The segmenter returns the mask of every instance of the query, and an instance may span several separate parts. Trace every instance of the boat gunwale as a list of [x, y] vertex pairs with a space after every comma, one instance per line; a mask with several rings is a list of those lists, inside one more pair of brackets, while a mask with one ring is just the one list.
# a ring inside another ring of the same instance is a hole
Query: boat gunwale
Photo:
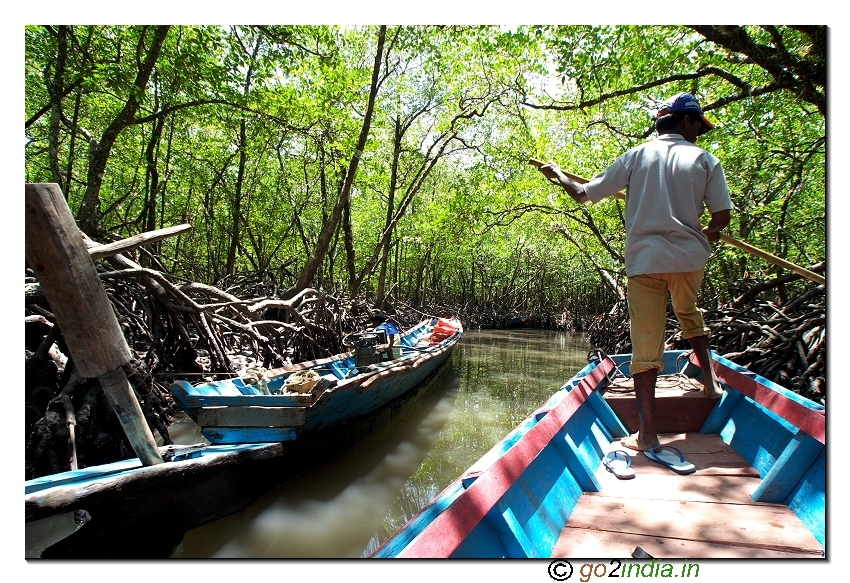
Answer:
[[[420, 532], [399, 552], [398, 557], [449, 557], [481, 521], [536, 457], [551, 442], [551, 438], [559, 432], [615, 368], [614, 361], [607, 357], [582, 376], [577, 385], [565, 395], [563, 399], [546, 410], [539, 409], [533, 414], [538, 420], [521, 438], [489, 467], [480, 473], [467, 489], [453, 500], [451, 504]], [[452, 537], [437, 537], [433, 540], [420, 536], [429, 530], [439, 531], [443, 523], [451, 526]], [[535, 455], [522, 457], [523, 450], [527, 448], [533, 450]], [[376, 554], [391, 542], [392, 537], [377, 549]], [[475, 498], [480, 495], [485, 496], [484, 502]], [[571, 384], [567, 383], [562, 390]]]
[[[511, 472], [499, 480], [505, 460], [539, 426], [534, 420], [539, 419], [541, 423], [556, 409], [565, 406], [574, 390], [570, 390], [572, 385], [579, 387], [590, 377], [596, 377], [601, 369], [598, 365], [624, 355], [613, 355], [596, 364], [590, 364], [575, 375], [543, 405], [450, 484], [402, 527], [372, 553], [371, 557], [451, 557], [480, 523], [496, 506], [533, 460], [527, 458], [523, 467], [510, 466]], [[717, 413], [726, 402], [731, 409], [738, 398], [746, 396], [765, 411], [778, 416], [802, 436], [813, 432], [812, 438], [825, 445], [825, 408], [735, 364], [712, 352], [718, 378], [730, 389], [715, 406], [712, 414]], [[592, 392], [604, 386], [606, 380], [604, 376], [594, 381]], [[580, 407], [576, 407], [563, 422], [562, 428]], [[430, 521], [423, 521], [423, 515], [426, 511], [433, 516]], [[494, 484], [498, 493], [487, 492], [487, 482], [492, 489]], [[804, 426], [792, 423], [785, 417], [789, 415]], [[435, 517], [433, 507], [444, 507]], [[449, 494], [453, 495], [451, 501], [439, 500]], [[512, 436], [514, 442], [505, 447], [505, 442]], [[744, 384], [742, 392], [732, 383]], [[571, 392], [566, 396], [558, 397], [565, 389]], [[588, 399], [584, 395], [579, 406]], [[481, 493], [485, 493], [484, 500], [478, 498]], [[668, 351], [680, 354], [688, 351]], [[692, 353], [690, 362], [696, 363]], [[812, 527], [804, 521], [810, 532]], [[515, 434], [522, 429], [518, 439]], [[493, 463], [483, 463], [494, 458]], [[706, 432], [707, 420], [702, 432]], [[451, 528], [442, 529], [441, 524]]]
[[[825, 416], [825, 407], [794, 393], [714, 353], [713, 358], [715, 376], [722, 382], [778, 416], [791, 425], [799, 429], [822, 444], [826, 445]], [[696, 364], [696, 359], [693, 353], [690, 357], [692, 363]]]

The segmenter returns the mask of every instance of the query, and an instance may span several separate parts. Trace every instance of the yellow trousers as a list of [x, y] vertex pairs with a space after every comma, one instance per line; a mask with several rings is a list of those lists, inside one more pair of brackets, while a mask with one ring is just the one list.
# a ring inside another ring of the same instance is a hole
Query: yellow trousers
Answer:
[[697, 297], [704, 275], [704, 270], [691, 272], [647, 274], [629, 277], [627, 287], [630, 322], [630, 335], [633, 348], [633, 354], [630, 369], [632, 374], [646, 371], [655, 368], [659, 370], [663, 368], [661, 360], [664, 348], [668, 296], [672, 297], [673, 309], [682, 328], [682, 337], [686, 339], [709, 334], [710, 330], [706, 325], [701, 311], [697, 306]]

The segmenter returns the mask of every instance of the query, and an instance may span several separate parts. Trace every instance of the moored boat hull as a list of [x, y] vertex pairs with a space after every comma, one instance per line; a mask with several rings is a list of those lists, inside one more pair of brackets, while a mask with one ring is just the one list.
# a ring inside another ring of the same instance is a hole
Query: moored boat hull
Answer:
[[[322, 415], [313, 415], [308, 430], [294, 432], [296, 439], [284, 439], [274, 442], [228, 443], [245, 428], [225, 428], [223, 440], [170, 462], [145, 467], [136, 459], [31, 480], [25, 483], [26, 518], [28, 522], [78, 510], [85, 510], [91, 519], [74, 533], [52, 545], [40, 555], [44, 558], [166, 558], [187, 531], [240, 510], [281, 483], [352, 448], [405, 409], [430, 387], [433, 380], [444, 367], [462, 331], [461, 323], [453, 321], [454, 333], [417, 352], [418, 358], [403, 359], [400, 363], [408, 368], [393, 367], [391, 362], [375, 368], [363, 377], [353, 376], [342, 383], [344, 391], [326, 391]], [[347, 360], [346, 354], [321, 362]], [[190, 407], [187, 412], [196, 417], [197, 412]], [[310, 368], [296, 365], [295, 370]], [[202, 399], [200, 407], [210, 403]], [[329, 399], [339, 395], [345, 399]]]

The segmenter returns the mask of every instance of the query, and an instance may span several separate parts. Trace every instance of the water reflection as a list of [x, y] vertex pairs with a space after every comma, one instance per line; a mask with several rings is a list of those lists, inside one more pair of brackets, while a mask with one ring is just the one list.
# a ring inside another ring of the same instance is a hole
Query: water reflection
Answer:
[[455, 348], [452, 364], [436, 379], [434, 387], [412, 409], [350, 452], [287, 483], [242, 512], [189, 532], [173, 556], [183, 558], [238, 557], [346, 558], [368, 556], [426, 504], [547, 399], [551, 393], [585, 365], [589, 346], [582, 338], [563, 333], [533, 330], [467, 331]]
[[360, 556], [389, 510], [405, 482], [421, 465], [448, 418], [458, 393], [459, 379], [450, 366], [435, 380], [435, 386], [412, 407], [356, 448], [329, 463], [294, 478], [242, 512], [190, 531], [172, 557], [192, 558], [211, 557], [242, 557], [355, 558]]
[[534, 330], [467, 332], [455, 348], [453, 366], [460, 378], [460, 391], [448, 421], [419, 470], [406, 482], [398, 499], [363, 553], [367, 557], [450, 483], [497, 443], [587, 363], [586, 356], [590, 347], [582, 337], [563, 333]]

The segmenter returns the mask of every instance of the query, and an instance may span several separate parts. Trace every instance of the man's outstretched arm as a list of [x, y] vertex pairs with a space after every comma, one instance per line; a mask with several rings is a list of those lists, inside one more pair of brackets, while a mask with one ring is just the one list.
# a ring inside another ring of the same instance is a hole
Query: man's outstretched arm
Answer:
[[553, 163], [547, 163], [538, 167], [539, 171], [548, 179], [561, 185], [564, 189], [576, 202], [582, 203], [590, 201], [584, 189], [583, 185], [571, 179], [563, 173], [557, 164]]

